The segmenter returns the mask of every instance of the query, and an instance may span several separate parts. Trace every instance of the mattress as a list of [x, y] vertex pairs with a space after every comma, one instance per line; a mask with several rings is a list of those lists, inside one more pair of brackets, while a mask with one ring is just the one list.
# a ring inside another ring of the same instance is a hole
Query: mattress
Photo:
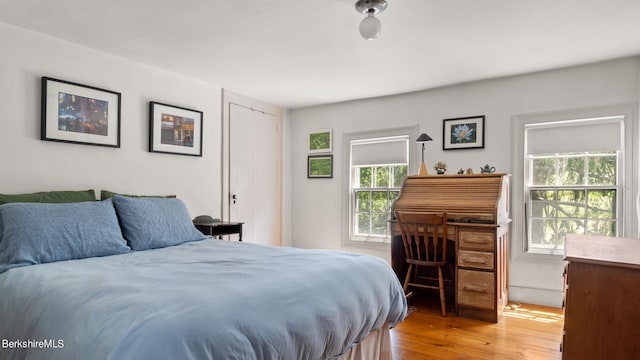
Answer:
[[371, 333], [384, 327], [394, 326], [406, 316], [407, 304], [398, 280], [388, 263], [377, 257], [341, 251], [288, 248], [208, 239], [161, 248], [108, 256], [69, 260], [13, 268], [0, 275], [0, 359], [336, 359]]

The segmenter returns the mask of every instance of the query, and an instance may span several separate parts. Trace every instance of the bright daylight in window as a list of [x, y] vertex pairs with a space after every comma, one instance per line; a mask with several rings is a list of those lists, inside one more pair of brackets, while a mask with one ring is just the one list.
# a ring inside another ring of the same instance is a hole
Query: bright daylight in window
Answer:
[[384, 242], [389, 242], [390, 238], [388, 222], [392, 203], [397, 198], [400, 188], [408, 170], [408, 136], [395, 136], [383, 138], [355, 140], [351, 142], [350, 201], [350, 217], [351, 225], [350, 237], [351, 241]]
[[617, 173], [617, 155], [614, 151], [608, 153], [579, 153], [540, 155], [532, 155], [529, 159], [532, 176], [529, 188], [529, 251], [542, 250], [546, 253], [550, 252], [562, 254], [565, 234], [582, 234], [612, 236], [617, 236], [617, 202], [618, 198]]
[[[618, 236], [622, 188], [620, 184], [619, 165], [622, 161], [618, 143], [620, 133], [615, 127], [620, 123], [611, 123], [612, 146], [590, 145], [588, 141], [581, 141], [574, 148], [582, 150], [588, 147], [600, 148], [593, 151], [571, 151], [544, 153], [539, 149], [546, 148], [561, 150], [564, 145], [549, 144], [550, 139], [541, 140], [541, 135], [549, 135], [554, 132], [570, 130], [567, 128], [546, 129], [537, 136], [533, 136], [528, 140], [548, 143], [543, 146], [528, 144], [534, 153], [527, 154], [526, 161], [528, 180], [525, 186], [526, 200], [527, 251], [533, 253], [555, 254], [563, 255], [565, 234], [579, 234], [609, 236]], [[583, 130], [597, 130], [586, 125]], [[598, 131], [599, 137], [604, 134]]]

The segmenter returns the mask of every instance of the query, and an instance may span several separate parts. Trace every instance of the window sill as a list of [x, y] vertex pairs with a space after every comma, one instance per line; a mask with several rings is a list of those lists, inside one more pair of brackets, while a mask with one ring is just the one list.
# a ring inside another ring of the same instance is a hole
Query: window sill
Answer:
[[343, 241], [343, 246], [348, 247], [362, 248], [375, 249], [388, 249], [390, 246], [390, 239], [372, 238], [367, 238], [367, 240], [354, 240], [348, 239], [350, 240]]
[[538, 249], [533, 249], [526, 252], [526, 254], [552, 256], [552, 255], [559, 256], [564, 256], [564, 249], [560, 250], [555, 250], [540, 248], [536, 248]]

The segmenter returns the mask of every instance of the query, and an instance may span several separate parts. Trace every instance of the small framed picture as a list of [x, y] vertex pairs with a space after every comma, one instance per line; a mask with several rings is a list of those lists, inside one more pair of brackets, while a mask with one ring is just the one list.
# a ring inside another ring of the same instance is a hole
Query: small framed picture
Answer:
[[474, 148], [484, 148], [484, 125], [485, 115], [481, 116], [476, 116], [459, 118], [443, 119], [443, 150], [471, 149]]
[[149, 150], [151, 152], [196, 156], [202, 156], [202, 140], [203, 112], [176, 106], [154, 102], [150, 102], [150, 113]]
[[332, 167], [333, 155], [308, 155], [308, 169], [307, 178], [332, 178]]
[[328, 153], [332, 152], [332, 130], [317, 130], [309, 133], [308, 138], [308, 153]]
[[42, 76], [41, 111], [41, 140], [73, 143], [120, 148], [120, 121], [121, 93], [95, 87]]

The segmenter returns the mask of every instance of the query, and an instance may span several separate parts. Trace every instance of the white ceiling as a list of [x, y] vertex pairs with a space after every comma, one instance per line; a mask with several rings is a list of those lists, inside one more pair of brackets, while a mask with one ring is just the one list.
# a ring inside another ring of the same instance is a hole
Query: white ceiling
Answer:
[[0, 0], [0, 21], [47, 34], [108, 53], [192, 76], [243, 95], [284, 107], [291, 108], [406, 92], [489, 78], [536, 71], [640, 54], [640, 0], [388, 0], [388, 8], [378, 16], [383, 25], [381, 38], [371, 41], [362, 40], [357, 28], [363, 16], [355, 11], [353, 0]]

